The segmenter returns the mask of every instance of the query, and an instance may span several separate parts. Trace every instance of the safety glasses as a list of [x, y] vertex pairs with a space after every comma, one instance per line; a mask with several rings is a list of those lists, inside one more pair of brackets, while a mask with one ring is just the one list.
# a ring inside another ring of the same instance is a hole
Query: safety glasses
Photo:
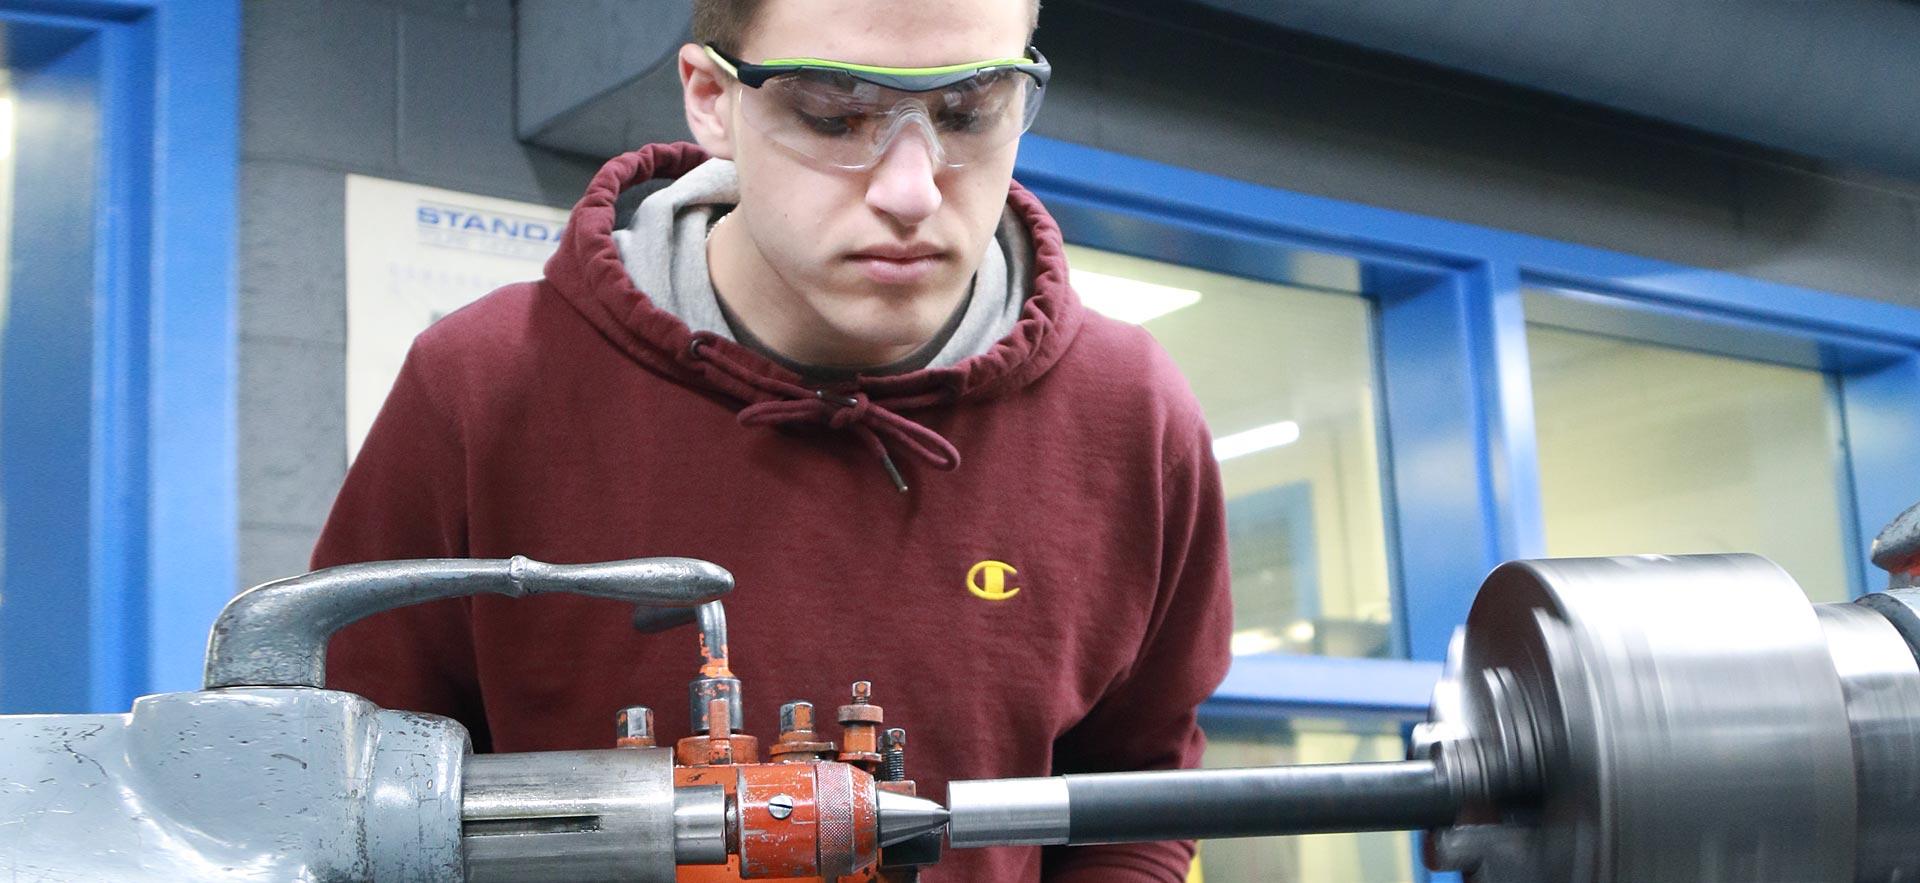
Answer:
[[784, 58], [749, 64], [709, 44], [705, 48], [710, 58], [744, 86], [739, 104], [744, 121], [777, 145], [803, 158], [842, 170], [870, 170], [904, 131], [920, 131], [936, 164], [957, 168], [991, 157], [1028, 129], [1039, 109], [1052, 68], [1037, 49], [1029, 48], [1027, 56], [929, 68], [887, 68], [812, 58]]

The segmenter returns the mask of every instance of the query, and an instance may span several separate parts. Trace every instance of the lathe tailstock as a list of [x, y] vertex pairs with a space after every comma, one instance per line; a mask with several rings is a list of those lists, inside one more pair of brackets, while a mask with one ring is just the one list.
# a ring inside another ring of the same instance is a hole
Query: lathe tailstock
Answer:
[[[740, 731], [742, 687], [729, 665], [722, 597], [732, 578], [712, 564], [673, 558], [559, 567], [528, 561], [422, 561], [346, 566], [261, 586], [234, 599], [213, 629], [204, 691], [142, 697], [128, 714], [0, 717], [0, 873], [41, 881], [539, 881], [910, 880], [947, 845], [967, 848], [1406, 829], [1426, 831], [1426, 864], [1483, 883], [1897, 883], [1920, 878], [1920, 518], [1910, 511], [1877, 540], [1875, 561], [1893, 574], [1892, 587], [1850, 603], [1811, 605], [1787, 573], [1756, 555], [1632, 557], [1509, 562], [1485, 580], [1405, 762], [1124, 773], [951, 782], [948, 808], [918, 797], [905, 772], [905, 732], [889, 728], [868, 682], [856, 682], [831, 741], [806, 701], [783, 705], [781, 735], [767, 747]], [[478, 592], [520, 594], [577, 591], [639, 604], [637, 624], [650, 629], [697, 620], [702, 650], [689, 696], [698, 732], [659, 748], [649, 708], [617, 709], [616, 749], [472, 756], [464, 729], [443, 718], [380, 709], [356, 695], [321, 689], [326, 637], [355, 618], [403, 604]]]
[[[537, 881], [694, 881], [740, 879], [911, 879], [915, 866], [937, 858], [945, 810], [916, 796], [904, 773], [905, 732], [888, 729], [865, 681], [841, 715], [844, 749], [814, 734], [810, 704], [789, 703], [772, 763], [758, 763], [758, 741], [738, 732], [740, 685], [727, 668], [725, 621], [718, 599], [732, 589], [731, 575], [707, 562], [663, 558], [562, 567], [518, 558], [389, 562], [338, 567], [256, 587], [231, 601], [210, 636], [204, 691], [143, 696], [128, 714], [0, 716], [0, 876], [39, 881]], [[703, 663], [690, 689], [705, 726], [674, 749], [655, 747], [648, 708], [620, 709], [606, 750], [472, 756], [467, 731], [443, 717], [380, 709], [357, 695], [323, 689], [326, 642], [334, 631], [366, 615], [411, 603], [483, 592], [519, 596], [566, 591], [626, 601], [643, 607], [698, 609]]]

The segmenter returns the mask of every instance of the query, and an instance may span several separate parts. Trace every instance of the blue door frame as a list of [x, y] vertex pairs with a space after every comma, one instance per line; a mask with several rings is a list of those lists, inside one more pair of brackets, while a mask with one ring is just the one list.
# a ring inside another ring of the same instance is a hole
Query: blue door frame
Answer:
[[[63, 479], [49, 486], [9, 481], [9, 514], [40, 510], [67, 515], [35, 523], [30, 534], [7, 536], [8, 549], [47, 550], [10, 577], [0, 601], [0, 712], [123, 711], [140, 693], [197, 688], [208, 627], [234, 588], [236, 543], [235, 183], [238, 157], [239, 7], [237, 0], [17, 0], [0, 4], [13, 64], [57, 67], [92, 94], [92, 179], [72, 201], [86, 206], [88, 239], [61, 252], [36, 251], [44, 268], [65, 271], [52, 288], [40, 277], [15, 275], [17, 304], [29, 309], [58, 295], [85, 307], [62, 314], [36, 314], [69, 345], [48, 354], [44, 370], [13, 370], [0, 377], [11, 401], [49, 400], [56, 355], [82, 383], [67, 382], [55, 432], [69, 451], [35, 460], [51, 443], [11, 460], [8, 478], [53, 471]], [[22, 205], [15, 228], [32, 241], [35, 211], [74, 210], [49, 198], [44, 205]], [[10, 355], [28, 366], [41, 351], [10, 339]]]
[[1557, 324], [1828, 371], [1846, 444], [1843, 499], [1852, 499], [1856, 594], [1875, 586], [1865, 544], [1920, 494], [1920, 310], [1683, 266], [1578, 245], [1279, 190], [1052, 139], [1029, 135], [1023, 142], [1015, 177], [1047, 203], [1071, 242], [1284, 284], [1313, 284], [1297, 271], [1303, 255], [1344, 257], [1361, 265], [1362, 293], [1375, 304], [1389, 551], [1395, 594], [1398, 661], [1269, 655], [1237, 657], [1225, 682], [1201, 711], [1205, 719], [1300, 715], [1411, 721], [1422, 718], [1447, 647], [1486, 572], [1503, 561], [1546, 554], [1528, 358], [1524, 293], [1536, 289]]

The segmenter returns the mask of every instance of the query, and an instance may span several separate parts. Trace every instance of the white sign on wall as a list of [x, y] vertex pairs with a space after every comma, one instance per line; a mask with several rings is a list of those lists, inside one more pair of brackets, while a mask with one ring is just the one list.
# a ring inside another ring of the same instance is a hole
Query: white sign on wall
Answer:
[[354, 457], [396, 377], [414, 337], [439, 318], [506, 284], [541, 278], [544, 263], [556, 249], [568, 212], [543, 206], [351, 174], [346, 180], [347, 340], [347, 441], [349, 458]]

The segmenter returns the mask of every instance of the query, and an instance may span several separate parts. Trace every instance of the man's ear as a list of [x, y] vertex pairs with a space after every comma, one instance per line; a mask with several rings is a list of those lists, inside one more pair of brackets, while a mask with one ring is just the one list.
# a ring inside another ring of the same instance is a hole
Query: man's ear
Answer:
[[727, 88], [731, 79], [700, 46], [689, 43], [679, 49], [678, 68], [683, 88], [683, 102], [688, 125], [697, 143], [713, 156], [725, 159], [733, 159], [732, 120], [732, 99]]

